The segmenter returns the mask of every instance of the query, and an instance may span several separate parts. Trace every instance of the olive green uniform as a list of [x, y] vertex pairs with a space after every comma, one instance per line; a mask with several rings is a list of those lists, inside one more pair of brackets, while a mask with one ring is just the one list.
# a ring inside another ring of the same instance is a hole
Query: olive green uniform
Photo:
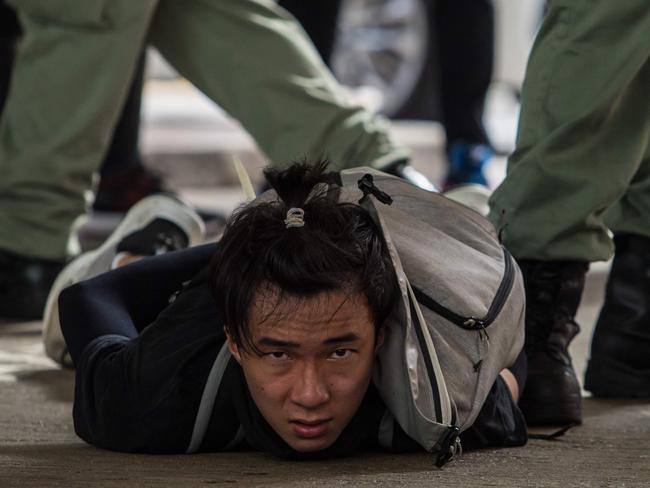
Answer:
[[93, 177], [105, 153], [134, 72], [136, 61], [146, 40], [155, 46], [184, 76], [243, 124], [273, 163], [282, 164], [295, 158], [328, 156], [335, 167], [369, 165], [380, 169], [403, 160], [408, 156], [388, 138], [384, 121], [349, 103], [295, 19], [271, 1], [257, 0], [10, 0], [17, 9], [25, 31], [0, 128], [0, 249], [45, 259], [63, 259], [76, 217], [84, 213]]
[[509, 160], [507, 177], [491, 198], [491, 218], [511, 252], [519, 259], [555, 260], [607, 260], [612, 253], [612, 244], [608, 231], [633, 233], [650, 237], [650, 3], [646, 0], [551, 0], [528, 64], [523, 90], [522, 105], [516, 150]]

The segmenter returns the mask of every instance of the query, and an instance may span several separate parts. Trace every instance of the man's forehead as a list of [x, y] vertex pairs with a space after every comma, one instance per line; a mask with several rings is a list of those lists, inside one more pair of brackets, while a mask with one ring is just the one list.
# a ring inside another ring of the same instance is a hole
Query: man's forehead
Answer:
[[[344, 290], [330, 290], [321, 292], [308, 296], [298, 296], [281, 290], [274, 286], [266, 286], [257, 291], [252, 302], [251, 313], [258, 316], [279, 318], [285, 315], [299, 315], [304, 318], [321, 317], [325, 315], [334, 320], [340, 320], [349, 315], [354, 315], [357, 308], [363, 309], [367, 305], [366, 297], [362, 293]], [[363, 310], [359, 311], [363, 315]]]
[[251, 310], [251, 331], [254, 336], [271, 335], [286, 338], [294, 335], [307, 334], [314, 339], [325, 340], [329, 337], [341, 336], [351, 333], [362, 333], [365, 328], [372, 323], [369, 310], [364, 296], [358, 294], [350, 295], [340, 291], [327, 291], [307, 298], [290, 296], [283, 297], [277, 294], [274, 296], [259, 294]]
[[324, 340], [329, 337], [340, 336], [355, 333], [360, 333], [367, 326], [367, 322], [361, 318], [356, 318], [356, 316], [337, 316], [332, 319], [324, 315], [305, 317], [298, 314], [291, 316], [281, 316], [274, 318], [273, 316], [261, 323], [253, 324], [252, 331], [254, 336], [259, 336], [298, 337], [306, 334], [314, 338], [318, 338]]

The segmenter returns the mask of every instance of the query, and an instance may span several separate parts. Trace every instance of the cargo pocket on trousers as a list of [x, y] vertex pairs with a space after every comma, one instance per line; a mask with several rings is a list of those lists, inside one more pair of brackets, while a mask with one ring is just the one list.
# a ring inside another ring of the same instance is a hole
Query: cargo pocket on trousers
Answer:
[[107, 21], [107, 11], [110, 0], [7, 0], [7, 3], [16, 9], [21, 15], [25, 15], [35, 22], [50, 23], [54, 24], [67, 25], [71, 27], [91, 27], [104, 25]]

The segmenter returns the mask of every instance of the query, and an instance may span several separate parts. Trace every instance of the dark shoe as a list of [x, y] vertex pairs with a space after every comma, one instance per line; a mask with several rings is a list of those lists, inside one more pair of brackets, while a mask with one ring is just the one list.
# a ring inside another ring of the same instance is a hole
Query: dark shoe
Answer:
[[116, 170], [102, 176], [93, 206], [95, 210], [110, 212], [126, 213], [134, 205], [141, 200], [151, 195], [161, 193], [171, 193], [165, 186], [160, 175], [141, 165], [134, 165], [123, 169]]
[[581, 423], [581, 389], [573, 368], [568, 349], [570, 343], [580, 330], [574, 319], [580, 300], [588, 267], [587, 262], [568, 262], [521, 260], [519, 264], [523, 274], [527, 299], [525, 324], [526, 330], [525, 350], [528, 360], [528, 373], [527, 382], [519, 404], [529, 425], [560, 425], [574, 423]]
[[45, 260], [25, 257], [5, 251], [0, 251], [0, 320], [13, 321], [41, 320], [49, 291], [56, 277], [64, 266], [66, 262]]
[[400, 163], [386, 169], [385, 172], [387, 173], [401, 178], [415, 186], [428, 191], [437, 192], [438, 190], [432, 182], [423, 174], [407, 163]]
[[605, 299], [592, 339], [591, 353], [585, 377], [585, 389], [597, 396], [623, 398], [650, 398], [650, 238], [629, 234], [615, 235], [616, 250], [608, 280]]

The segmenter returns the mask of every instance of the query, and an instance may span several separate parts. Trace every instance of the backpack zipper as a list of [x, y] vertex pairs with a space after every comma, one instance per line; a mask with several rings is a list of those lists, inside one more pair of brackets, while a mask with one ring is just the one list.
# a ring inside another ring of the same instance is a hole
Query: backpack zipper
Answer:
[[503, 247], [505, 268], [504, 269], [504, 275], [493, 300], [484, 318], [468, 317], [457, 314], [435, 300], [416, 287], [412, 287], [417, 300], [439, 315], [460, 327], [467, 330], [473, 330], [484, 331], [496, 318], [499, 314], [512, 288], [514, 281], [515, 270], [510, 253]]
[[[429, 353], [424, 353], [422, 357], [429, 377], [433, 395], [435, 420], [439, 423], [443, 423], [442, 407], [441, 396], [436, 378], [437, 378]], [[429, 351], [421, 324], [419, 322], [415, 308], [413, 303], [409, 299], [410, 305], [410, 309], [412, 321], [417, 323], [414, 327], [421, 351], [425, 352]]]
[[[406, 284], [410, 292], [408, 300], [413, 324], [418, 342], [423, 353], [422, 357], [428, 374], [433, 398], [434, 406], [435, 422], [452, 426], [456, 425], [456, 415], [451, 405], [444, 380], [439, 364], [437, 364], [437, 358], [432, 342], [430, 347], [431, 338], [428, 342], [425, 335], [429, 336], [426, 323], [420, 312], [414, 290], [410, 284]], [[432, 358], [436, 358], [437, 369], [434, 365]], [[440, 378], [442, 389], [438, 382]], [[440, 374], [435, 374], [437, 370]]]

